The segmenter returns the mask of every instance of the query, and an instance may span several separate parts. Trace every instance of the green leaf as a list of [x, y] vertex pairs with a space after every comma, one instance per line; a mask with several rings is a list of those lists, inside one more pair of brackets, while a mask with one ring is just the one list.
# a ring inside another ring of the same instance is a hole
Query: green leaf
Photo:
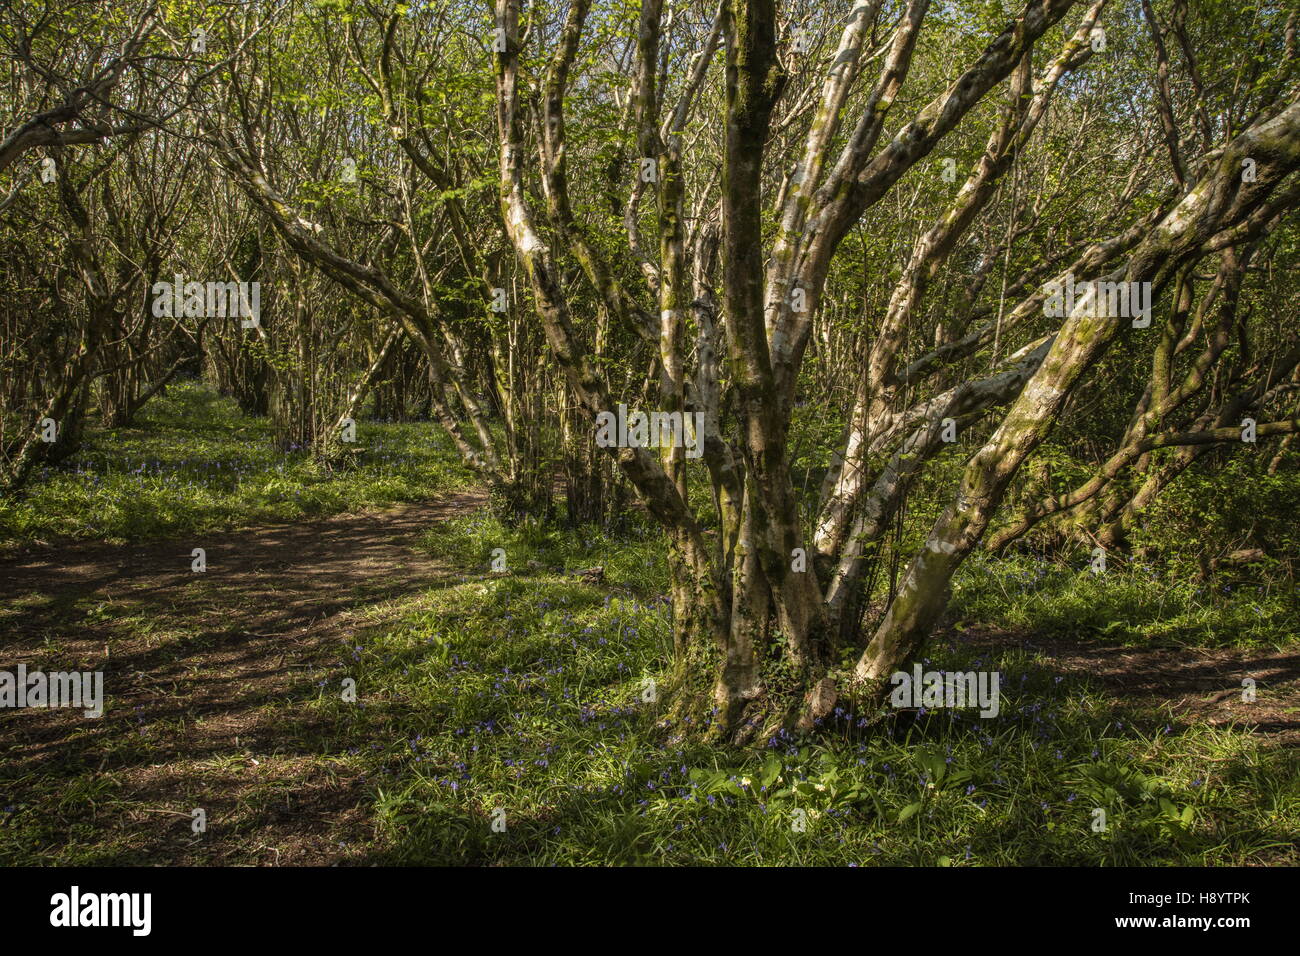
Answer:
[[918, 801], [908, 805], [901, 810], [898, 815], [897, 822], [901, 824], [914, 815], [921, 809], [922, 803]]

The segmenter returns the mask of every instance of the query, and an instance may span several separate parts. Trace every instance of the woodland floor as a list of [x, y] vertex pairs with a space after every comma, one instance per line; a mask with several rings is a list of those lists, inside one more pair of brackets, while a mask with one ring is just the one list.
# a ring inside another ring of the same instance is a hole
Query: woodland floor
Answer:
[[[999, 651], [1015, 646], [1046, 658], [1049, 668], [1065, 675], [1089, 675], [1106, 693], [1137, 709], [1166, 710], [1186, 722], [1197, 721], [1213, 726], [1242, 725], [1271, 745], [1300, 750], [1300, 653], [1292, 647], [1283, 650], [1263, 649], [1116, 646], [1094, 641], [1056, 639], [972, 628], [949, 637], [969, 646]], [[1256, 700], [1247, 707], [1242, 700], [1241, 679], [1247, 675], [1256, 681]]]
[[[441, 501], [284, 526], [203, 536], [208, 571], [192, 572], [189, 541], [123, 546], [88, 544], [33, 550], [0, 564], [0, 639], [7, 667], [103, 669], [108, 708], [99, 720], [85, 720], [77, 710], [29, 710], [7, 714], [0, 726], [0, 746], [8, 776], [28, 770], [46, 786], [52, 771], [77, 778], [90, 766], [114, 771], [125, 787], [101, 804], [92, 797], [95, 827], [119, 834], [103, 864], [142, 854], [151, 863], [287, 864], [318, 865], [339, 861], [341, 845], [368, 835], [366, 812], [356, 781], [340, 777], [319, 754], [332, 729], [302, 720], [294, 703], [319, 693], [314, 677], [337, 660], [354, 628], [358, 609], [423, 590], [451, 578], [454, 570], [413, 548], [417, 537], [431, 523], [480, 505], [481, 497], [464, 493]], [[242, 839], [214, 841], [192, 834], [190, 810], [196, 806], [240, 832]], [[138, 727], [166, 725], [166, 754], [129, 745]], [[160, 827], [157, 814], [173, 817]]]
[[[8, 712], [0, 723], [0, 828], [39, 803], [48, 812], [50, 795], [34, 800], [23, 787], [66, 787], [52, 803], [64, 816], [45, 835], [94, 835], [95, 851], [79, 863], [316, 865], [368, 863], [373, 824], [364, 782], [329, 756], [346, 730], [299, 704], [322, 693], [320, 679], [346, 659], [363, 611], [478, 574], [435, 560], [415, 545], [430, 524], [473, 511], [484, 502], [477, 494], [463, 494], [398, 509], [151, 544], [38, 546], [0, 562], [0, 639], [5, 665], [105, 671], [106, 716], [88, 721], [73, 709]], [[1300, 748], [1300, 654], [1295, 651], [1127, 647], [1049, 640], [978, 628], [947, 631], [942, 640], [996, 649], [1015, 647], [1043, 654], [1060, 673], [1089, 675], [1123, 703], [1165, 709], [1187, 722], [1248, 725], [1269, 747]], [[1242, 674], [1253, 675], [1262, 693], [1247, 717], [1239, 689]], [[190, 809], [201, 806], [220, 833], [192, 833]], [[192, 573], [190, 551], [197, 544], [206, 548], [207, 573]]]

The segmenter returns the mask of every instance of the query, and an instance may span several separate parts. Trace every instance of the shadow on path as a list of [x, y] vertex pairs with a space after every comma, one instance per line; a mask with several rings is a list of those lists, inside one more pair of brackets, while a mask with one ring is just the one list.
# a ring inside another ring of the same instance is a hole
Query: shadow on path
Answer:
[[[0, 827], [22, 823], [23, 843], [17, 849], [0, 837], [0, 862], [62, 862], [70, 844], [79, 844], [75, 862], [107, 864], [142, 863], [322, 864], [347, 859], [344, 837], [368, 826], [358, 779], [351, 779], [323, 757], [348, 737], [303, 702], [322, 694], [322, 679], [343, 658], [360, 609], [409, 596], [454, 577], [454, 570], [413, 547], [429, 525], [480, 507], [483, 496], [464, 494], [395, 510], [130, 546], [84, 544], [34, 550], [0, 563], [0, 669], [104, 671], [105, 716], [90, 720], [74, 709], [7, 710], [0, 721], [0, 809]], [[201, 806], [207, 814], [208, 832], [194, 835], [190, 811]], [[206, 550], [207, 571], [193, 572], [191, 550]]]

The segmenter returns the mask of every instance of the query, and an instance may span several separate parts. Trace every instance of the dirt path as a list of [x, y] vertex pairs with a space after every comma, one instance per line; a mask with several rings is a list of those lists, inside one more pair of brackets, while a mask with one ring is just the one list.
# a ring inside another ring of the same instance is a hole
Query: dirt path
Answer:
[[[950, 633], [947, 639], [996, 651], [1018, 648], [1047, 658], [1052, 669], [1064, 674], [1089, 676], [1118, 701], [1137, 708], [1165, 710], [1179, 722], [1199, 721], [1214, 726], [1238, 725], [1250, 729], [1270, 745], [1300, 750], [1300, 652], [1290, 648], [1279, 650], [1261, 649], [1112, 646], [1098, 641], [1056, 639], [1039, 635], [1026, 636], [972, 627], [958, 635]], [[1255, 700], [1243, 700], [1243, 678], [1255, 681]]]
[[[47, 821], [18, 852], [40, 853], [43, 840], [61, 843], [81, 832], [87, 848], [77, 862], [327, 864], [347, 857], [348, 836], [367, 837], [359, 781], [346, 778], [324, 758], [334, 729], [314, 723], [300, 703], [319, 694], [318, 678], [335, 662], [363, 607], [409, 595], [452, 576], [451, 568], [414, 549], [419, 535], [433, 523], [480, 506], [482, 497], [468, 494], [388, 511], [124, 547], [90, 544], [32, 551], [0, 563], [0, 668], [103, 670], [107, 710], [101, 719], [87, 719], [73, 709], [6, 711], [0, 719], [0, 826], [14, 826], [20, 814], [38, 814]], [[216, 840], [192, 833], [190, 809], [202, 807], [211, 823], [241, 838]], [[193, 572], [191, 549], [206, 549], [207, 572]], [[0, 837], [0, 860], [16, 851]]]

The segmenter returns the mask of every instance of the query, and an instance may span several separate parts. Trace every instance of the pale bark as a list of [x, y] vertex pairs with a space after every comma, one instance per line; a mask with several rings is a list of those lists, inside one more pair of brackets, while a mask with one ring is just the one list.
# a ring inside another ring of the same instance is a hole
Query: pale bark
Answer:
[[[1064, 324], [1048, 356], [993, 435], [967, 466], [954, 499], [934, 525], [921, 552], [913, 559], [900, 592], [856, 665], [855, 677], [861, 681], [884, 678], [912, 655], [946, 606], [949, 582], [966, 555], [978, 544], [1020, 463], [1042, 442], [1074, 385], [1126, 324], [1116, 317], [1086, 315], [1089, 310], [1077, 308]], [[1240, 223], [1265, 204], [1280, 182], [1300, 166], [1300, 101], [1283, 109], [1278, 115], [1243, 132], [1224, 150], [1223, 155], [1130, 257], [1124, 271], [1112, 274], [1114, 279], [1152, 282], [1153, 297], [1183, 265], [1204, 254], [1215, 235]], [[1256, 159], [1260, 173], [1256, 182], [1242, 183], [1241, 160], [1248, 156]]]

